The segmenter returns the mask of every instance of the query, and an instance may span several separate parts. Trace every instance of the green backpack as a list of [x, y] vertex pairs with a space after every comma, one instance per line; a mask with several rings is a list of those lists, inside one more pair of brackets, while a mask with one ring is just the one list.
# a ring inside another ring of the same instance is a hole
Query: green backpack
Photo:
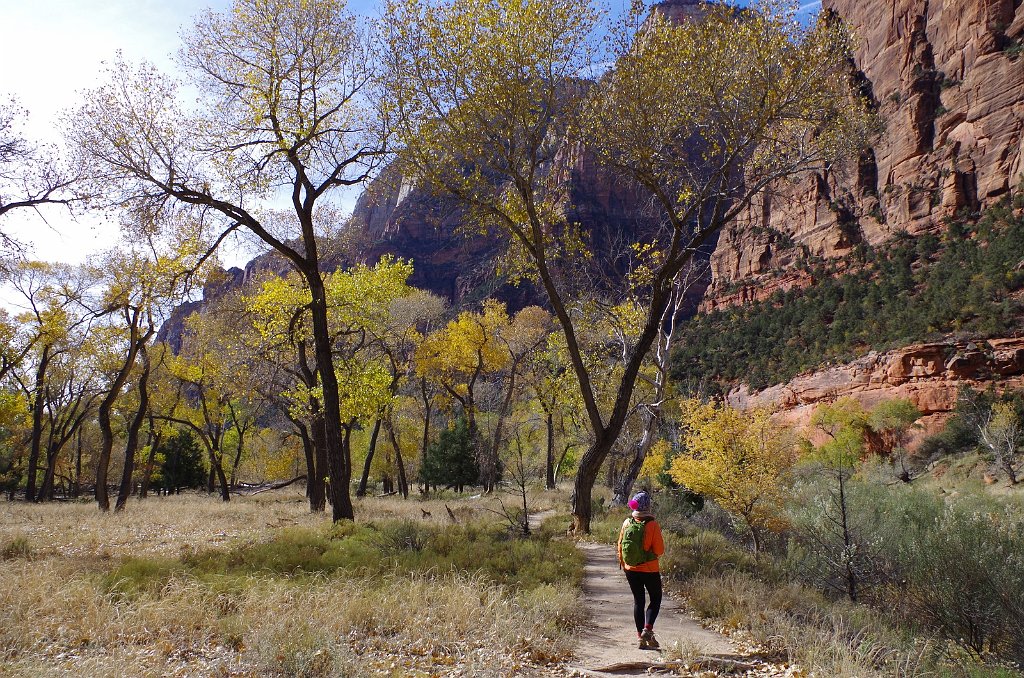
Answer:
[[655, 553], [645, 550], [643, 545], [646, 523], [637, 521], [629, 517], [624, 525], [621, 544], [622, 556], [626, 565], [634, 566], [658, 559]]

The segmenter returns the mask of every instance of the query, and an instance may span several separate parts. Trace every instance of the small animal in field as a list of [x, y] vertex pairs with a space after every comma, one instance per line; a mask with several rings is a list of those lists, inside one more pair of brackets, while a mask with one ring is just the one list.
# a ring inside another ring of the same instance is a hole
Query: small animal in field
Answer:
[[431, 517], [431, 512], [421, 508], [422, 516], [423, 519], [427, 519]]

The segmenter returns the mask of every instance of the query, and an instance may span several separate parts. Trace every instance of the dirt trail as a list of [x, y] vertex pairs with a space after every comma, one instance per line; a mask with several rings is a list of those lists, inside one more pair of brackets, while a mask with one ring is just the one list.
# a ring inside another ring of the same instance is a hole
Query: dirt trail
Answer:
[[591, 614], [592, 626], [583, 634], [576, 654], [580, 658], [572, 668], [582, 675], [597, 676], [647, 675], [649, 669], [678, 662], [666, 659], [666, 653], [674, 659], [681, 657], [693, 659], [699, 656], [720, 658], [724, 661], [741, 660], [736, 649], [726, 637], [701, 626], [674, 600], [666, 595], [654, 630], [662, 647], [660, 651], [640, 650], [637, 645], [636, 633], [632, 618], [632, 598], [623, 573], [619, 570], [614, 547], [606, 544], [583, 543], [578, 546], [587, 557], [584, 587], [585, 602]]

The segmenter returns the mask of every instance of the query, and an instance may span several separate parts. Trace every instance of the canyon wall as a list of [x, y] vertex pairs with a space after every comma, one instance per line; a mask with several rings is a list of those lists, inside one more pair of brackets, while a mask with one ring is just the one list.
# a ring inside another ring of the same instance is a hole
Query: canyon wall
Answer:
[[900, 231], [916, 234], [940, 228], [944, 218], [964, 208], [974, 210], [1003, 198], [1022, 181], [1024, 157], [1024, 5], [1021, 0], [823, 0], [823, 12], [833, 12], [849, 25], [856, 38], [855, 66], [862, 88], [876, 106], [884, 130], [859, 160], [829, 171], [801, 176], [760, 199], [724, 231], [712, 260], [714, 281], [704, 309], [767, 298], [778, 288], [812, 283], [794, 267], [808, 257], [843, 258], [859, 243], [878, 245]]
[[[461, 208], [435, 197], [392, 167], [371, 184], [356, 204], [349, 230], [358, 235], [360, 243], [355, 248], [358, 260], [372, 262], [387, 254], [412, 260], [415, 268], [410, 283], [446, 297], [454, 303], [473, 303], [493, 295], [516, 309], [528, 304], [547, 305], [545, 294], [525, 282], [516, 287], [505, 283], [500, 270], [508, 244], [508, 234], [495, 232], [483, 234], [472, 231]], [[630, 183], [601, 166], [591, 153], [574, 144], [562, 144], [544, 170], [558, 175], [567, 222], [579, 227], [579, 233], [595, 256], [589, 264], [590, 268], [576, 283], [599, 287], [604, 276], [621, 278], [624, 271], [616, 269], [632, 242], [658, 228], [660, 219], [643, 193]], [[691, 307], [696, 308], [707, 282], [691, 287]], [[563, 283], [570, 287], [575, 283], [567, 278]]]
[[900, 398], [909, 400], [924, 414], [916, 438], [939, 431], [956, 406], [958, 391], [965, 386], [982, 390], [994, 383], [1000, 388], [1024, 388], [1024, 338], [1003, 338], [979, 342], [947, 342], [915, 345], [885, 353], [872, 352], [850, 363], [799, 376], [787, 383], [752, 394], [746, 386], [732, 390], [727, 397], [727, 403], [740, 408], [768, 407], [777, 411], [779, 419], [800, 429], [805, 428], [818, 405], [846, 397], [853, 398], [868, 410], [885, 400]]

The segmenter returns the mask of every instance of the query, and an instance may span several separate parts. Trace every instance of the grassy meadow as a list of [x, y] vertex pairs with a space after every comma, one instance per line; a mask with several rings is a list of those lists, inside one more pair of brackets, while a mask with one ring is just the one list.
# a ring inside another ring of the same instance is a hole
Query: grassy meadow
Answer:
[[[551, 538], [564, 521], [551, 521], [527, 539], [514, 534], [496, 513], [497, 498], [447, 500], [459, 522], [453, 525], [443, 500], [369, 498], [357, 501], [358, 522], [332, 525], [326, 516], [311, 514], [302, 493], [285, 490], [223, 502], [203, 494], [133, 500], [122, 514], [100, 514], [92, 503], [31, 504], [0, 502], [0, 676], [78, 676], [339, 676], [548, 675], [553, 664], [568, 658], [583, 612], [579, 603], [583, 561], [571, 544]], [[564, 496], [544, 493], [533, 502], [534, 510], [566, 505]]]

